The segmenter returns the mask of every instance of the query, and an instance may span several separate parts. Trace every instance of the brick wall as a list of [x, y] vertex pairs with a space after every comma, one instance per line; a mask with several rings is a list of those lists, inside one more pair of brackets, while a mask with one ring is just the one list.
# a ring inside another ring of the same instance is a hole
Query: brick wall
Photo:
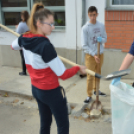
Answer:
[[128, 52], [132, 43], [134, 39], [134, 11], [105, 11], [105, 23], [107, 35], [108, 39], [106, 45], [105, 43], [105, 48], [117, 49], [121, 49], [124, 52]]

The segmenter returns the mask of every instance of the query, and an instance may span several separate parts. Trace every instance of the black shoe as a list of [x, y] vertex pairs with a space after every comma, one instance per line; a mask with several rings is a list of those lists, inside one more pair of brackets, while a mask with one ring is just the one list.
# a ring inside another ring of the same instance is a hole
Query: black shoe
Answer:
[[24, 76], [28, 75], [27, 74], [26, 72], [19, 72], [19, 75]]
[[87, 76], [85, 75], [80, 75], [79, 74], [80, 78], [83, 78]]
[[[99, 91], [99, 96], [107, 97], [106, 96], [106, 94], [102, 92]], [[94, 95], [96, 95], [96, 91], [94, 91]]]
[[89, 97], [85, 99], [84, 102], [84, 103], [88, 103], [91, 102], [92, 98], [93, 97]]

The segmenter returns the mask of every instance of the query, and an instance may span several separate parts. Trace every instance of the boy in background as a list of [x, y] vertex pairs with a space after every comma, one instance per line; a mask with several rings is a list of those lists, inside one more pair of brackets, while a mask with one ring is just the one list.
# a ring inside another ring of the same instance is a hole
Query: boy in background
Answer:
[[[94, 6], [90, 6], [88, 10], [88, 14], [90, 21], [85, 24], [82, 28], [82, 44], [85, 55], [85, 64], [87, 68], [95, 72], [97, 71], [97, 64], [100, 64], [99, 72], [96, 73], [102, 74], [101, 73], [101, 69], [103, 62], [103, 54], [104, 50], [103, 43], [105, 43], [107, 40], [107, 35], [105, 30], [105, 26], [101, 23], [97, 21], [98, 12], [96, 7]], [[95, 90], [94, 93], [96, 96], [96, 90], [95, 77], [91, 76], [92, 75], [87, 74], [87, 93], [88, 95], [84, 102], [87, 103], [89, 103], [92, 99], [92, 93], [93, 89]], [[100, 57], [97, 56], [97, 47], [98, 41], [100, 44]], [[101, 96], [105, 96], [107, 95], [99, 90], [99, 95]]]

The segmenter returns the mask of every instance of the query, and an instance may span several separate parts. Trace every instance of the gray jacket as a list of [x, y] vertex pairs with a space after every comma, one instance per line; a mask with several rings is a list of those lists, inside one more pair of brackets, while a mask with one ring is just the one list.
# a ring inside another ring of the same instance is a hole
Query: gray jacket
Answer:
[[107, 35], [105, 30], [105, 26], [101, 23], [97, 21], [96, 24], [92, 24], [89, 22], [88, 22], [82, 27], [81, 38], [82, 47], [84, 51], [84, 53], [86, 53], [92, 55], [92, 56], [97, 55], [97, 37], [100, 37], [98, 36], [102, 37], [102, 42], [100, 46], [100, 54], [102, 54], [104, 50], [103, 43], [105, 43], [107, 40]]

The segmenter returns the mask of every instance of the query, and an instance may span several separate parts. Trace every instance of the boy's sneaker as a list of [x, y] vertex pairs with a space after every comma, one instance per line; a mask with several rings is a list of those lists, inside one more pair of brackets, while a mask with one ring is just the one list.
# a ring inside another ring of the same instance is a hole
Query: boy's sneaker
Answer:
[[[106, 94], [100, 91], [99, 92], [99, 96], [107, 97], [106, 96]], [[94, 91], [94, 95], [96, 95], [96, 91]]]
[[93, 97], [87, 97], [84, 101], [84, 103], [88, 103], [91, 102], [92, 98]]

